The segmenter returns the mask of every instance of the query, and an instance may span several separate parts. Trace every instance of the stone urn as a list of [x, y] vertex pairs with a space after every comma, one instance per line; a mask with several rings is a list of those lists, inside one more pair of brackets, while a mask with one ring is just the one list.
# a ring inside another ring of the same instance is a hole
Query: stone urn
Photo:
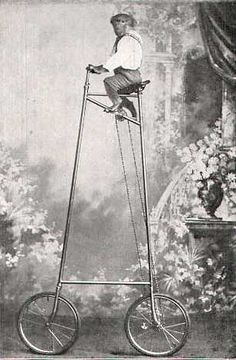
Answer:
[[215, 213], [217, 209], [221, 204], [223, 197], [224, 193], [222, 187], [222, 182], [216, 177], [211, 177], [213, 178], [205, 179], [201, 180], [200, 185], [198, 192], [198, 197], [200, 198], [201, 202], [201, 203], [207, 214], [210, 218], [214, 218], [217, 219]]

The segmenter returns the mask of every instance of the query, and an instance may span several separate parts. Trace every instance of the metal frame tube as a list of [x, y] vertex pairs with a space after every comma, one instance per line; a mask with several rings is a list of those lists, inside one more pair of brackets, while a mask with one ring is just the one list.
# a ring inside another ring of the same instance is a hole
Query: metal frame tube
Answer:
[[149, 205], [148, 194], [147, 175], [146, 156], [145, 152], [144, 131], [143, 121], [142, 104], [142, 91], [139, 91], [137, 96], [138, 98], [138, 106], [140, 126], [140, 140], [141, 154], [142, 170], [143, 184], [144, 196], [145, 224], [146, 228], [147, 248], [148, 256], [149, 274], [150, 292], [151, 302], [151, 306], [153, 317], [155, 322], [157, 322], [157, 318], [155, 309], [154, 296], [153, 285], [152, 262], [153, 264], [152, 257], [150, 240], [151, 234], [150, 228]]
[[[104, 104], [92, 98], [88, 97], [87, 96], [87, 101], [88, 101], [104, 109], [107, 109], [107, 106]], [[125, 115], [122, 115], [123, 119], [125, 119], [139, 126], [140, 125], [138, 121], [133, 118], [130, 117]]]
[[[103, 97], [107, 97], [107, 94], [103, 93], [88, 93], [88, 96], [94, 96]], [[137, 98], [137, 95], [133, 94], [119, 94], [120, 97], [136, 98]]]
[[68, 280], [61, 280], [61, 284], [69, 284], [88, 285], [136, 285], [149, 285], [151, 284], [147, 281], [140, 282], [138, 281], [99, 281], [93, 280], [89, 281], [85, 280], [72, 280], [74, 281]]
[[[145, 155], [144, 132], [143, 124], [142, 103], [142, 91], [138, 91], [137, 95], [133, 95], [132, 97], [137, 97], [138, 101], [138, 122], [127, 116], [123, 116], [126, 120], [130, 121], [139, 126], [140, 130], [140, 143], [141, 153], [142, 171], [144, 194], [144, 204], [147, 245], [148, 253], [149, 275], [149, 281], [143, 281], [139, 282], [131, 281], [76, 281], [62, 280], [65, 265], [67, 248], [69, 237], [70, 228], [75, 192], [77, 175], [79, 164], [79, 157], [81, 149], [84, 122], [87, 100], [105, 109], [106, 106], [94, 99], [87, 97], [93, 94], [88, 94], [89, 88], [89, 78], [90, 70], [88, 66], [87, 70], [84, 88], [81, 113], [80, 117], [77, 141], [76, 147], [74, 164], [72, 176], [70, 193], [65, 228], [61, 260], [55, 299], [50, 321], [52, 321], [56, 313], [62, 284], [73, 284], [96, 285], [150, 285], [151, 305], [154, 321], [157, 321], [155, 309], [153, 290], [153, 275], [151, 270], [152, 264], [152, 259], [150, 241], [150, 229], [149, 212], [148, 197], [147, 184], [146, 161]], [[92, 95], [102, 96], [101, 94], [94, 94]]]
[[74, 164], [72, 177], [70, 194], [69, 199], [66, 222], [64, 237], [63, 247], [62, 252], [62, 257], [61, 261], [59, 274], [58, 281], [60, 283], [62, 275], [63, 275], [66, 257], [66, 252], [68, 243], [70, 227], [72, 214], [73, 206], [75, 191], [77, 175], [79, 163], [79, 158], [81, 147], [82, 141], [82, 137], [84, 122], [87, 100], [87, 95], [89, 87], [89, 76], [90, 72], [88, 68], [87, 70], [86, 77], [85, 81], [83, 97], [81, 113], [80, 117], [78, 135], [76, 147]]
[[78, 169], [79, 163], [79, 158], [81, 147], [82, 141], [82, 137], [86, 107], [88, 90], [89, 90], [89, 77], [90, 71], [87, 69], [83, 96], [81, 113], [80, 117], [78, 134], [76, 146], [74, 165], [73, 169], [68, 207], [66, 221], [61, 259], [59, 273], [55, 299], [51, 317], [51, 321], [55, 315], [57, 310], [58, 300], [62, 284], [61, 278], [63, 276], [66, 258], [66, 253], [69, 237], [70, 227], [74, 200], [76, 183]]

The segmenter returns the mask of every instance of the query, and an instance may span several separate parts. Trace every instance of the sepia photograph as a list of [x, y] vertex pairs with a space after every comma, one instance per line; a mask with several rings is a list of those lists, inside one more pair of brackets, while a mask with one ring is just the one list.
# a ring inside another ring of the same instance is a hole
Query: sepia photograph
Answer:
[[0, 309], [0, 359], [104, 359], [109, 360], [140, 359], [236, 359], [236, 1], [168, 0], [0, 0]]

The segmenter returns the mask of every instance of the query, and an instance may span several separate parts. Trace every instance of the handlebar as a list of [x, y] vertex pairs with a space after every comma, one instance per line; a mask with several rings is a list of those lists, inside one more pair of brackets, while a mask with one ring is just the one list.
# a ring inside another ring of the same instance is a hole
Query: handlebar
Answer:
[[89, 64], [86, 68], [87, 71], [91, 73], [95, 73], [94, 68], [93, 70], [93, 65], [91, 64]]

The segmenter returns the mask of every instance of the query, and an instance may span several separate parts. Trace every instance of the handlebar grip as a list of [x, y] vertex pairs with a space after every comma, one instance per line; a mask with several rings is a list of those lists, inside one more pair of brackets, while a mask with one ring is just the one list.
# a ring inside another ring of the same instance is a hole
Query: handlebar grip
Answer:
[[86, 70], [92, 73], [94, 73], [93, 66], [92, 64], [88, 64], [88, 67], [87, 65]]

